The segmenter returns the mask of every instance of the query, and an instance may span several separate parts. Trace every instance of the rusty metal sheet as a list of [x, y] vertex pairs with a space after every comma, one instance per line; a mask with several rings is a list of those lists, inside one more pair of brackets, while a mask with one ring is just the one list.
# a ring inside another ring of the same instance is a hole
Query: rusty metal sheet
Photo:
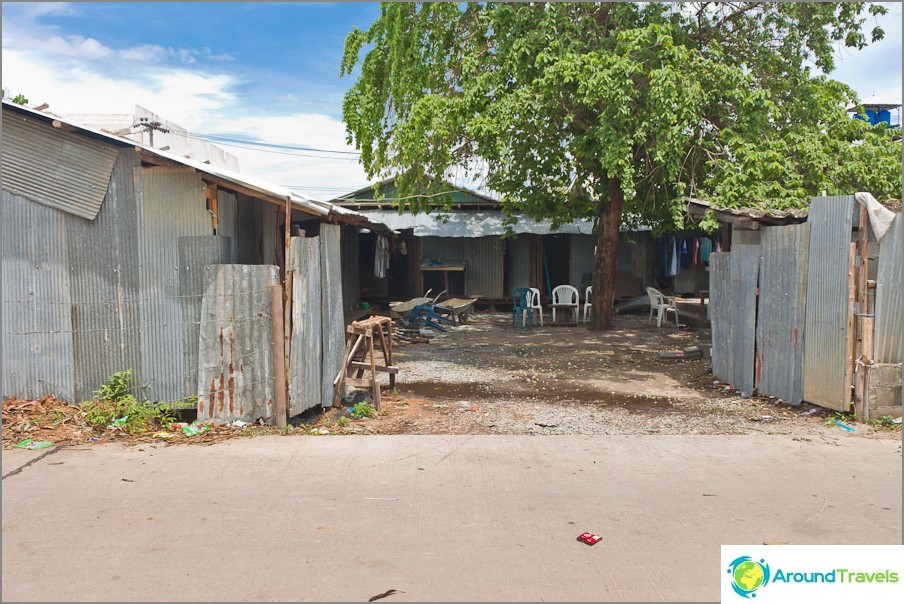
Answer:
[[322, 351], [321, 406], [331, 407], [334, 393], [333, 380], [340, 370], [343, 359], [345, 339], [345, 327], [342, 288], [341, 229], [340, 225], [320, 224], [321, 288]]
[[78, 134], [67, 132], [35, 119], [4, 110], [3, 128], [2, 179], [3, 190], [38, 203], [90, 220], [95, 218], [102, 204], [118, 153], [117, 147]]
[[756, 383], [759, 394], [776, 397], [793, 404], [799, 404], [803, 398], [803, 365], [805, 338], [807, 272], [810, 224], [779, 226], [763, 228], [761, 239], [761, 263], [759, 285], [757, 335]]
[[756, 296], [759, 269], [760, 245], [735, 245], [730, 253], [712, 254], [710, 264], [710, 280], [713, 351], [713, 373], [715, 377], [727, 382], [745, 395], [752, 394], [754, 386]]
[[272, 320], [270, 287], [279, 284], [279, 268], [274, 266], [220, 265], [213, 267], [213, 275], [203, 294], [199, 335], [198, 416], [199, 420], [214, 420], [229, 422], [239, 419], [250, 422], [262, 419], [271, 424], [275, 417]]
[[902, 235], [902, 215], [898, 214], [895, 218], [892, 226], [881, 241], [880, 247], [877, 278], [874, 341], [874, 358], [877, 363], [902, 363], [902, 333], [904, 333], [904, 290], [902, 290], [902, 262], [901, 257]]
[[2, 397], [38, 398], [49, 393], [67, 401], [74, 401], [74, 389], [72, 363], [73, 341], [70, 314], [70, 277], [68, 251], [66, 244], [66, 214], [3, 190], [2, 253], [2, 347], [4, 354], [2, 366]]
[[845, 383], [847, 365], [850, 359], [848, 348], [848, 319], [851, 311], [849, 297], [848, 274], [852, 228], [853, 196], [813, 198], [807, 220], [810, 225], [809, 264], [807, 283], [807, 299], [804, 362], [804, 401], [845, 412], [850, 406], [850, 384]]
[[[347, 311], [357, 308], [360, 303], [360, 293], [361, 289], [360, 278], [359, 251], [359, 237], [357, 229], [353, 227], [342, 226], [341, 238], [342, 254], [342, 287], [344, 307]], [[409, 254], [413, 253], [409, 249]]]
[[292, 296], [292, 331], [290, 341], [289, 386], [289, 402], [290, 416], [296, 415], [321, 404], [323, 395], [322, 376], [323, 371], [322, 342], [323, 333], [321, 291], [322, 276], [321, 267], [320, 237], [292, 237], [290, 245], [290, 257], [289, 270], [294, 271]]

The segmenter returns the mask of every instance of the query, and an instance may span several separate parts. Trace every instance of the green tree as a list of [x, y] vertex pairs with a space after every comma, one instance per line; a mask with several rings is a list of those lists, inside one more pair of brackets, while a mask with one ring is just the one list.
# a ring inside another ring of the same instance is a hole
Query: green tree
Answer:
[[[9, 100], [13, 103], [20, 105], [27, 105], [29, 101], [22, 93], [18, 93]], [[3, 98], [9, 97], [12, 93], [4, 88], [3, 93]]]
[[[834, 46], [860, 48], [884, 35], [878, 26], [868, 30], [870, 16], [885, 13], [884, 7], [860, 3], [783, 3], [735, 2], [670, 4], [646, 3], [523, 4], [384, 3], [379, 17], [365, 32], [354, 28], [347, 38], [340, 73], [350, 76], [360, 65], [360, 74], [344, 98], [343, 113], [349, 141], [361, 151], [362, 164], [371, 178], [395, 175], [399, 191], [414, 212], [445, 204], [433, 175], [481, 175], [488, 187], [500, 194], [510, 221], [518, 214], [552, 219], [555, 226], [577, 218], [592, 218], [598, 223], [598, 248], [593, 283], [596, 300], [612, 300], [619, 233], [624, 216], [643, 219], [667, 230], [683, 227], [686, 195], [703, 196], [724, 205], [802, 206], [822, 189], [835, 192], [870, 189], [878, 198], [901, 195], [900, 147], [885, 130], [848, 117], [844, 106], [857, 100], [852, 89], [818, 74], [832, 71]], [[593, 304], [592, 329], [612, 327], [610, 304]]]

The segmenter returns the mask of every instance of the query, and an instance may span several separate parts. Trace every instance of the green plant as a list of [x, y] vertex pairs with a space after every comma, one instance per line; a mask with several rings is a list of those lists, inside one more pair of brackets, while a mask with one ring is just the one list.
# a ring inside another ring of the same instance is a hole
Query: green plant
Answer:
[[891, 416], [887, 415], [880, 418], [870, 418], [868, 421], [869, 424], [877, 427], [889, 429], [900, 429], [902, 424], [896, 424]]
[[349, 420], [348, 417], [342, 416], [336, 422], [336, 424], [340, 427], [345, 427], [349, 424]]
[[154, 404], [146, 401], [139, 401], [131, 392], [131, 370], [115, 373], [93, 393], [94, 400], [82, 403], [85, 420], [97, 430], [105, 430], [108, 426], [115, 425], [130, 434], [142, 433], [156, 426], [165, 426], [175, 421], [177, 416], [171, 403]]
[[353, 406], [350, 411], [350, 415], [356, 419], [361, 419], [374, 416], [376, 412], [375, 408], [368, 403], [362, 401]]

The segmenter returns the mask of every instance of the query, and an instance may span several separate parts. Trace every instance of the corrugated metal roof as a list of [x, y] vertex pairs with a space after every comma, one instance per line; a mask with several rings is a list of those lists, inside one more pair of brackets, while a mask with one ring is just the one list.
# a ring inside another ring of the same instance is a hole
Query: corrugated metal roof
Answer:
[[761, 209], [749, 207], [725, 208], [704, 200], [692, 198], [685, 198], [688, 212], [692, 215], [701, 216], [707, 211], [711, 210], [717, 214], [717, 219], [723, 219], [732, 217], [752, 220], [766, 224], [786, 224], [804, 222], [808, 214], [808, 210], [791, 208], [783, 210], [769, 209]]
[[27, 199], [91, 220], [95, 219], [103, 201], [118, 152], [117, 148], [76, 134], [55, 129], [25, 115], [6, 115], [3, 122], [2, 185], [4, 190]]
[[[444, 215], [422, 213], [418, 214], [406, 213], [400, 214], [395, 210], [362, 210], [357, 213], [385, 224], [394, 230], [414, 229], [414, 235], [421, 237], [429, 236], [442, 237], [483, 237], [504, 235], [505, 230], [503, 222], [505, 217], [501, 211], [452, 211]], [[553, 231], [551, 220], [537, 221], [527, 218], [520, 218], [512, 227], [513, 233], [546, 234], [552, 233], [573, 234], [593, 234], [593, 223], [588, 220], [578, 221], [564, 225]]]
[[[63, 118], [27, 108], [3, 100], [3, 108], [23, 116], [29, 116], [45, 123], [58, 124], [69, 132], [85, 135], [84, 141], [93, 139], [99, 143], [106, 143], [122, 147], [131, 147], [139, 149], [150, 157], [190, 167], [223, 183], [231, 184], [237, 188], [252, 191], [259, 195], [260, 199], [273, 203], [282, 204], [288, 199], [294, 208], [313, 215], [380, 231], [387, 230], [385, 225], [375, 222], [352, 210], [340, 207], [328, 202], [315, 199], [261, 179], [162, 151], [138, 142], [69, 121]], [[116, 154], [112, 149], [112, 155], [97, 205], [99, 210]], [[6, 189], [7, 153], [3, 152], [4, 179], [2, 184]], [[91, 218], [98, 213], [95, 209]], [[85, 168], [79, 163], [80, 170]]]
[[809, 218], [810, 230], [804, 363], [804, 401], [839, 410], [848, 411], [850, 400], [850, 384], [845, 382], [847, 365], [850, 359], [848, 347], [848, 318], [851, 311], [847, 276], [851, 252], [851, 244], [853, 196], [816, 198], [812, 199]]

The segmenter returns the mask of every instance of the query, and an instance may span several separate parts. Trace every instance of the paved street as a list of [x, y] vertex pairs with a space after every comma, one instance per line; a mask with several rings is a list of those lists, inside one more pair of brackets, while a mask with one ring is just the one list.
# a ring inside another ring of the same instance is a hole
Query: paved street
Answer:
[[[392, 588], [401, 591], [382, 601], [437, 600], [715, 600], [719, 599], [719, 544], [788, 541], [795, 544], [839, 543], [890, 544], [901, 542], [901, 441], [842, 435], [798, 441], [786, 436], [429, 436], [268, 437], [239, 439], [208, 447], [186, 446], [100, 447], [58, 450], [22, 468], [41, 452], [3, 451], [2, 578], [3, 600], [363, 600]], [[604, 539], [593, 548], [575, 540], [582, 531], [598, 532]]]

